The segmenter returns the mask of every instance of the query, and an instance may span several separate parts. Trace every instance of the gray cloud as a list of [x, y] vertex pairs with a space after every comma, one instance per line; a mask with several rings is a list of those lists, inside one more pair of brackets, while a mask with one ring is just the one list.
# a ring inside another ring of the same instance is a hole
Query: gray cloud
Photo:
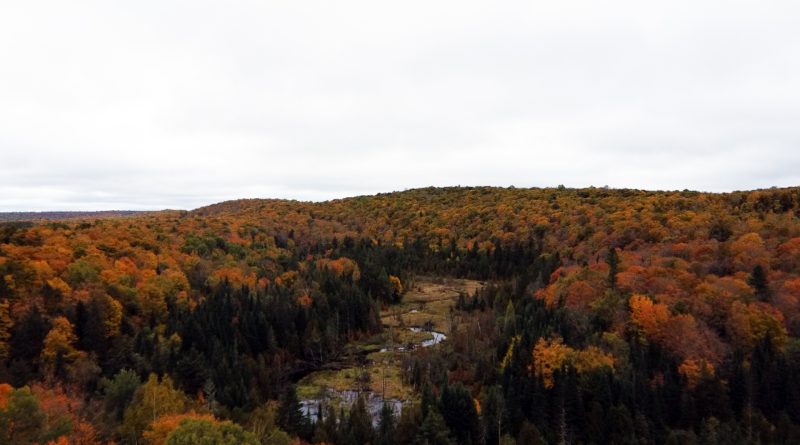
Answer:
[[790, 1], [676, 1], [659, 4], [631, 1], [397, 2], [319, 0], [260, 2], [61, 2], [51, 1], [5, 2], [0, 10], [0, 210], [189, 208], [238, 197], [279, 197], [316, 200], [429, 185], [482, 184], [528, 186], [600, 186], [721, 191], [800, 184], [800, 29], [796, 26], [800, 6]]

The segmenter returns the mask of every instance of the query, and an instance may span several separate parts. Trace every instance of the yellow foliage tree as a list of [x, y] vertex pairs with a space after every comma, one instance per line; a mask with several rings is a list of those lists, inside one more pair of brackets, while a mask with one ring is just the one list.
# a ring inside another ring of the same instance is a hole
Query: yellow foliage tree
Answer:
[[728, 324], [729, 332], [738, 345], [746, 349], [751, 349], [762, 339], [769, 335], [777, 345], [783, 345], [787, 338], [788, 334], [784, 324], [784, 318], [781, 312], [769, 305], [762, 303], [752, 303], [746, 304], [737, 301], [731, 306]]
[[521, 339], [521, 336], [517, 335], [517, 336], [512, 337], [511, 341], [503, 358], [500, 364], [500, 370], [503, 371], [508, 365], [511, 361], [513, 357], [513, 353], [514, 349]]
[[13, 320], [10, 315], [10, 306], [7, 301], [0, 303], [0, 362], [8, 358], [9, 350], [8, 340], [11, 338], [11, 329], [13, 326]]
[[136, 391], [131, 402], [125, 411], [120, 432], [123, 437], [135, 443], [141, 438], [143, 433], [151, 423], [155, 422], [160, 416], [185, 413], [188, 403], [186, 396], [179, 390], [174, 388], [172, 380], [166, 375], [160, 382], [156, 374], [150, 374], [148, 380], [141, 386]]
[[69, 363], [74, 362], [80, 356], [80, 352], [73, 346], [76, 340], [76, 336], [74, 332], [74, 326], [64, 316], [54, 318], [51, 329], [44, 340], [41, 356], [42, 363], [49, 372], [54, 371], [57, 363]]
[[399, 277], [393, 275], [389, 275], [389, 280], [391, 284], [393, 289], [393, 293], [398, 296], [403, 294], [404, 289], [400, 279]]
[[535, 375], [541, 376], [546, 388], [552, 388], [554, 384], [554, 373], [568, 365], [574, 367], [578, 373], [585, 373], [604, 368], [614, 369], [614, 357], [602, 351], [598, 348], [591, 346], [584, 350], [576, 350], [564, 344], [560, 336], [549, 340], [540, 338], [534, 347], [533, 354]]
[[766, 249], [764, 240], [758, 233], [748, 233], [743, 235], [731, 244], [732, 264], [737, 270], [749, 272], [757, 265], [761, 265], [766, 268], [769, 264], [769, 253]]

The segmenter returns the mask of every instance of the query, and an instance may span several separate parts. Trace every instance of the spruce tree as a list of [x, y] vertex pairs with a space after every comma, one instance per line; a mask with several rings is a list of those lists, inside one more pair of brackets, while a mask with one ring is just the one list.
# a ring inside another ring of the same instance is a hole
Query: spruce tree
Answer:
[[606, 257], [606, 262], [609, 266], [609, 270], [607, 280], [607, 286], [612, 290], [616, 290], [617, 286], [617, 277], [619, 265], [619, 257], [617, 252], [615, 248], [609, 247]]
[[748, 280], [748, 284], [753, 286], [757, 298], [762, 301], [767, 301], [770, 296], [767, 274], [763, 266], [759, 264], [755, 266]]
[[395, 414], [393, 408], [388, 403], [384, 403], [380, 415], [380, 419], [378, 429], [378, 438], [377, 443], [380, 445], [395, 445], [394, 436], [396, 431], [395, 418]]
[[296, 436], [305, 437], [308, 431], [308, 421], [302, 411], [300, 403], [297, 396], [295, 385], [288, 385], [279, 400], [278, 417], [278, 425], [285, 431]]

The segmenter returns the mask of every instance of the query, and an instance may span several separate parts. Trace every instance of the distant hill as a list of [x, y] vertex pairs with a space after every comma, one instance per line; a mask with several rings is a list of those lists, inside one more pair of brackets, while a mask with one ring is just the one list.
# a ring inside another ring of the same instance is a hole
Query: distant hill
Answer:
[[139, 211], [117, 210], [111, 210], [109, 211], [55, 211], [33, 212], [0, 212], [0, 222], [25, 221], [44, 221], [76, 219], [87, 218], [101, 218], [124, 217], [139, 215], [149, 212]]

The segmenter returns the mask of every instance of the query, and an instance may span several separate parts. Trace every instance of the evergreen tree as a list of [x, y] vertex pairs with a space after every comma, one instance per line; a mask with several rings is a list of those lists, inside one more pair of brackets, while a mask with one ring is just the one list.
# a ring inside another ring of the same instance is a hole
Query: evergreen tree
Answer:
[[41, 354], [44, 344], [45, 337], [50, 329], [50, 325], [43, 316], [37, 306], [34, 306], [21, 320], [13, 326], [10, 342], [11, 357], [17, 359], [20, 365], [15, 369], [13, 374], [15, 386], [22, 386], [34, 377], [38, 372], [38, 358]]
[[[522, 445], [547, 445], [541, 433], [535, 425], [525, 420], [520, 428], [520, 431], [517, 437], [517, 444]], [[487, 445], [495, 443], [488, 438], [487, 438]], [[594, 441], [598, 443], [602, 443], [602, 441]]]
[[508, 427], [505, 417], [505, 410], [502, 389], [498, 387], [492, 387], [487, 390], [482, 402], [481, 407], [485, 442], [488, 444], [498, 443], [503, 433], [508, 432], [504, 430]]
[[474, 402], [470, 393], [461, 383], [451, 386], [445, 385], [442, 389], [440, 398], [441, 414], [445, 421], [457, 443], [462, 444], [471, 444], [479, 443], [480, 439], [479, 421]]
[[437, 402], [432, 392], [432, 391], [427, 379], [424, 382], [421, 393], [421, 403], [420, 408], [421, 412], [421, 416], [423, 419], [427, 418], [428, 413], [431, 409], [436, 407]]
[[609, 414], [609, 429], [611, 432], [611, 442], [619, 444], [635, 444], [635, 435], [633, 421], [628, 408], [623, 405], [619, 405], [611, 408]]
[[372, 424], [372, 418], [366, 408], [366, 404], [363, 397], [359, 397], [351, 408], [348, 418], [348, 435], [354, 444], [369, 444], [374, 442], [375, 433]]
[[516, 322], [517, 324], [515, 309], [513, 302], [510, 299], [505, 310], [503, 330], [503, 340], [508, 341], [516, 334]]
[[100, 382], [100, 387], [103, 393], [103, 407], [106, 413], [114, 422], [118, 422], [122, 421], [125, 409], [129, 404], [133, 398], [136, 391], [141, 383], [139, 376], [134, 371], [125, 369], [116, 374], [112, 379], [103, 378]]
[[0, 407], [0, 443], [11, 445], [27, 445], [39, 442], [44, 431], [46, 416], [42, 411], [38, 401], [27, 386], [9, 393], [5, 406]]
[[606, 262], [609, 267], [608, 275], [607, 280], [607, 286], [611, 289], [616, 291], [617, 285], [617, 277], [620, 259], [615, 247], [609, 247], [607, 253], [606, 258]]
[[395, 414], [392, 406], [385, 402], [381, 410], [378, 431], [378, 436], [377, 445], [395, 445], [395, 438], [394, 438], [396, 430], [395, 419]]
[[420, 406], [416, 404], [412, 404], [403, 406], [396, 428], [395, 445], [410, 445], [415, 444], [418, 436], [418, 430], [423, 421]]
[[303, 437], [307, 435], [309, 428], [309, 424], [308, 420], [304, 415], [294, 385], [287, 385], [279, 401], [279, 406], [277, 414], [277, 422], [281, 429], [293, 435]]
[[313, 440], [313, 443], [329, 443], [333, 444], [342, 442], [340, 441], [338, 431], [338, 420], [336, 410], [333, 406], [321, 407], [326, 413], [322, 416], [322, 420], [315, 425], [315, 432]]
[[8, 301], [0, 301], [0, 365], [2, 365], [8, 357], [10, 352], [10, 347], [8, 343], [11, 336], [11, 330], [14, 324], [14, 322], [10, 314], [10, 305]]
[[762, 301], [767, 301], [770, 296], [767, 273], [766, 272], [762, 265], [758, 264], [754, 268], [747, 282], [754, 288], [757, 298]]
[[452, 445], [455, 443], [448, 434], [449, 430], [442, 416], [436, 408], [430, 408], [428, 413], [419, 429], [417, 436], [417, 442], [426, 445]]

